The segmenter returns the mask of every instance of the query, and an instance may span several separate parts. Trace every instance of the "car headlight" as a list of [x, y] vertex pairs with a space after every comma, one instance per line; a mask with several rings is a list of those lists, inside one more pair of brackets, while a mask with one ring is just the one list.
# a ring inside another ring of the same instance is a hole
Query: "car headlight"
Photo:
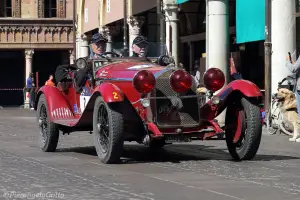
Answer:
[[214, 105], [216, 105], [220, 103], [220, 98], [217, 96], [213, 96], [211, 100]]
[[81, 58], [80, 58], [76, 60], [76, 67], [80, 69], [84, 69], [87, 65], [87, 63], [85, 59]]
[[145, 108], [150, 106], [150, 100], [146, 98], [145, 99], [141, 99], [141, 104], [144, 106], [142, 107], [146, 107]]

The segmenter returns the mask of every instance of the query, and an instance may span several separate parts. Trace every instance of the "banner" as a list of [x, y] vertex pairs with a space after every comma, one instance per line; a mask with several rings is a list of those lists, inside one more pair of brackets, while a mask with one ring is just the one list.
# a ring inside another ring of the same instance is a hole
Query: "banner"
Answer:
[[239, 43], [243, 43], [255, 41], [264, 40], [265, 38], [265, 15], [266, 9], [265, 4], [265, 0], [236, 0], [236, 42]]
[[176, 0], [176, 4], [181, 4], [186, 2], [190, 0]]

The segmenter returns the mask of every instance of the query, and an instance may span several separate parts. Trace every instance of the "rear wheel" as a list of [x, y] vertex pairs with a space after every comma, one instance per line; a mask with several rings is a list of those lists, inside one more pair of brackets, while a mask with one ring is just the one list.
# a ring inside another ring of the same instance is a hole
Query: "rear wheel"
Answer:
[[227, 109], [226, 116], [225, 124], [226, 122], [226, 141], [229, 152], [234, 159], [239, 160], [249, 160], [253, 159], [257, 152], [260, 145], [261, 138], [262, 132], [261, 115], [259, 106], [253, 104], [245, 98], [241, 98], [240, 101], [232, 103]]
[[44, 94], [41, 94], [38, 104], [37, 109], [37, 121], [39, 126], [40, 132], [39, 140], [41, 149], [45, 152], [53, 152], [56, 150], [59, 138], [59, 132], [58, 125], [50, 121], [48, 114], [48, 108], [45, 99]]
[[120, 112], [121, 110], [120, 103], [114, 103], [109, 105], [103, 101], [102, 97], [100, 95], [95, 102], [93, 118], [93, 134], [95, 147], [97, 152], [98, 156], [102, 162], [106, 164], [119, 162], [123, 151], [123, 146], [124, 142], [123, 135], [123, 126], [124, 122], [122, 113]]

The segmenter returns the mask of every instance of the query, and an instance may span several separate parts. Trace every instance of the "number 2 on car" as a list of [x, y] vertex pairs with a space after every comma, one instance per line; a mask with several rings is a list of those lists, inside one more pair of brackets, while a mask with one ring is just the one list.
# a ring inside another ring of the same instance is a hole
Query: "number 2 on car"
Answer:
[[117, 92], [113, 92], [113, 97], [114, 99], [118, 99], [119, 98]]

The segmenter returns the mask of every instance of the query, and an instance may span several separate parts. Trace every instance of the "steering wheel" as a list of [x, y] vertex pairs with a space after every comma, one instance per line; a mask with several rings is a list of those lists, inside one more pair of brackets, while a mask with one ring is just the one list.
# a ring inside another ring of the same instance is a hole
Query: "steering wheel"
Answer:
[[102, 57], [107, 58], [107, 55], [112, 55], [112, 57], [120, 57], [120, 55], [114, 52], [105, 52], [99, 55]]

